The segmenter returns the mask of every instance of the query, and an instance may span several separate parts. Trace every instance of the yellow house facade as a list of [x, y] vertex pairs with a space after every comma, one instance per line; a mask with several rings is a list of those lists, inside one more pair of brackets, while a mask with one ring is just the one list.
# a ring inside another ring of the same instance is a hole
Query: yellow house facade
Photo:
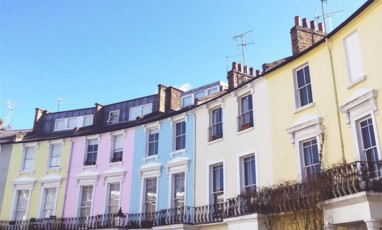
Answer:
[[66, 185], [66, 181], [71, 149], [71, 143], [70, 139], [59, 139], [57, 140], [41, 141], [13, 144], [7, 181], [5, 188], [3, 204], [2, 205], [0, 218], [4, 220], [28, 220], [32, 218], [48, 218], [52, 216], [62, 216]]

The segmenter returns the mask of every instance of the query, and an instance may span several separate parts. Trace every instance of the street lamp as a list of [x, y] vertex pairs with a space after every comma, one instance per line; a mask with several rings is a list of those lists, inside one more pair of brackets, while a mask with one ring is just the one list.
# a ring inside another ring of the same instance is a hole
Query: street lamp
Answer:
[[123, 224], [125, 220], [126, 216], [122, 211], [121, 206], [118, 212], [119, 213], [114, 214], [114, 221], [115, 227], [123, 227]]

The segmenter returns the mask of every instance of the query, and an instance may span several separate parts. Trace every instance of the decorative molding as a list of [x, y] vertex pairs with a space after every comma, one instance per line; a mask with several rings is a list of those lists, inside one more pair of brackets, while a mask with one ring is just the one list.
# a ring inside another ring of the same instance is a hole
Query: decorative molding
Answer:
[[[300, 138], [309, 135], [314, 136], [315, 136], [321, 133], [322, 131], [321, 129], [322, 119], [320, 116], [316, 115], [303, 115], [303, 116], [294, 123], [293, 123], [291, 127], [286, 130], [290, 134], [291, 142], [293, 145], [296, 141], [296, 139], [302, 139]], [[310, 135], [313, 133], [315, 135]], [[298, 136], [299, 138], [295, 138]]]
[[350, 125], [351, 117], [356, 116], [357, 116], [357, 114], [365, 113], [367, 111], [376, 112], [377, 110], [377, 104], [376, 100], [377, 96], [377, 90], [375, 89], [359, 89], [354, 92], [354, 93], [350, 98], [344, 105], [340, 106], [340, 111], [346, 115], [346, 121], [348, 125], [349, 123]]
[[176, 172], [180, 172], [183, 171], [188, 172], [188, 162], [191, 160], [187, 157], [178, 157], [173, 159], [169, 161], [168, 161], [165, 167], [167, 172], [167, 175], [169, 175]]
[[140, 167], [140, 169], [138, 169], [139, 176], [140, 180], [142, 178], [149, 177], [153, 177], [160, 176], [161, 174], [161, 167], [162, 167], [161, 163], [151, 162]]

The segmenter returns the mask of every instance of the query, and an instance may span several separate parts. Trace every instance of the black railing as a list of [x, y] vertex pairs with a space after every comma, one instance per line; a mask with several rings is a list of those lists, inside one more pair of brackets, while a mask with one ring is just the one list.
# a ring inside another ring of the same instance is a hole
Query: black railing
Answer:
[[222, 122], [218, 122], [220, 123], [217, 123], [213, 125], [208, 128], [209, 132], [209, 141], [211, 141], [222, 138], [223, 136], [223, 126], [222, 128], [223, 123]]
[[369, 191], [382, 192], [382, 179], [381, 177], [382, 161], [372, 162], [362, 161], [359, 161], [348, 164], [340, 165], [327, 170], [323, 171], [307, 181], [299, 183], [286, 183], [271, 187], [267, 187], [259, 189], [251, 189], [242, 194], [218, 204], [213, 204], [196, 207], [184, 207], [168, 209], [163, 209], [152, 213], [122, 214], [122, 217], [116, 214], [108, 214], [89, 217], [77, 218], [50, 218], [10, 221], [0, 221], [0, 230], [60, 230], [116, 228], [130, 229], [151, 228], [154, 226], [162, 226], [176, 224], [202, 224], [220, 222], [225, 218], [240, 216], [256, 213], [271, 213], [292, 212], [310, 209], [316, 206], [318, 202], [334, 198], [353, 194], [364, 191]]
[[250, 110], [238, 116], [238, 123], [239, 131], [244, 130], [248, 128], [253, 127], [253, 114], [252, 110]]

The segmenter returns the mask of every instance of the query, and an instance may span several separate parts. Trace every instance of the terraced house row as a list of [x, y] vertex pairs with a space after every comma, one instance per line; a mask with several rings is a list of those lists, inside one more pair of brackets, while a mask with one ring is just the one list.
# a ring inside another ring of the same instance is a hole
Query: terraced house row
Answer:
[[292, 56], [262, 66], [262, 72], [234, 62], [227, 76], [227, 83], [217, 81], [185, 92], [176, 88], [159, 85], [157, 94], [106, 105], [96, 103], [94, 107], [58, 112], [37, 109], [32, 130], [0, 130], [0, 229], [96, 229], [109, 228], [134, 229], [280, 229], [382, 229], [382, 176], [381, 145], [382, 119], [379, 111], [382, 107], [381, 91], [382, 87], [382, 4], [380, 0], [368, 0], [355, 12], [332, 32], [326, 34], [323, 25], [295, 17], [295, 24], [291, 30]]

